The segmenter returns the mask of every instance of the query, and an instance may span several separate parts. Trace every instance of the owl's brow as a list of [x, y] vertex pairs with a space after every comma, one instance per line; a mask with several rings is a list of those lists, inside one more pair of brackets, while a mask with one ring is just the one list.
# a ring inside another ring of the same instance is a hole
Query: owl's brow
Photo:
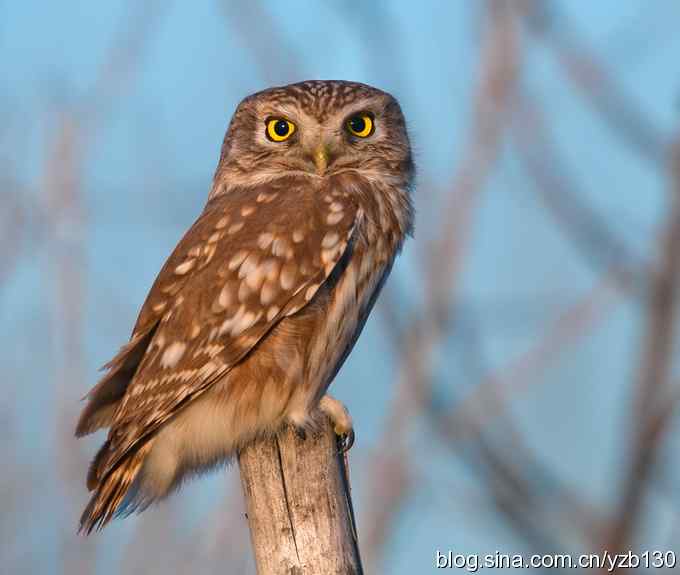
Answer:
[[279, 116], [291, 119], [299, 119], [305, 117], [310, 117], [322, 124], [335, 121], [341, 123], [351, 116], [360, 112], [370, 112], [377, 116], [382, 116], [390, 104], [380, 94], [374, 97], [363, 99], [358, 99], [354, 102], [346, 104], [336, 109], [330, 107], [325, 109], [308, 108], [299, 102], [288, 102], [281, 104], [274, 102], [265, 102], [257, 111], [258, 120], [264, 121], [268, 118]]
[[258, 109], [257, 115], [259, 120], [265, 120], [269, 117], [274, 117], [278, 116], [288, 118], [295, 118], [299, 116], [302, 111], [298, 105], [290, 106], [290, 104], [282, 105], [278, 105], [267, 102], [265, 105]]

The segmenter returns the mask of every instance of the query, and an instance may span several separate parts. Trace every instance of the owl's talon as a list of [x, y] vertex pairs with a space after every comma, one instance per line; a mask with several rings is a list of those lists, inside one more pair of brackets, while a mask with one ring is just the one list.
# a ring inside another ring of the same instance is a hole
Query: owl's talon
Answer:
[[355, 439], [355, 433], [352, 428], [349, 432], [337, 435], [338, 439], [339, 448], [339, 452], [344, 454], [349, 451], [352, 447], [354, 443]]
[[333, 424], [334, 431], [338, 439], [339, 449], [340, 453], [346, 453], [353, 445], [355, 440], [355, 436], [352, 419], [343, 403], [328, 394], [326, 394], [320, 399], [319, 407], [323, 413], [327, 415]]

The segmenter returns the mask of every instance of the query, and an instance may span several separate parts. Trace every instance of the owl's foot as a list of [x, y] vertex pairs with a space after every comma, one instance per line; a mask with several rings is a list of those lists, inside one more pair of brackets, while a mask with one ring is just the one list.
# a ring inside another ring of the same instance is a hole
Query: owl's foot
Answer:
[[320, 410], [327, 415], [333, 424], [335, 433], [338, 438], [339, 448], [342, 453], [347, 452], [354, 445], [355, 436], [352, 419], [343, 403], [326, 393], [321, 399], [319, 405]]

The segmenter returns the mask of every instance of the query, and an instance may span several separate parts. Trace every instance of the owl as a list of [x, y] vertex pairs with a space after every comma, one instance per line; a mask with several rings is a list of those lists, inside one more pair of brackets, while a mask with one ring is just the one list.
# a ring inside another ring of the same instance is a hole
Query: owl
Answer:
[[343, 81], [308, 81], [269, 89], [247, 97], [238, 105], [228, 128], [206, 207], [165, 262], [141, 309], [130, 339], [106, 366], [107, 373], [89, 393], [76, 428], [77, 437], [108, 427], [108, 435], [89, 467], [86, 484], [93, 494], [81, 517], [80, 530], [87, 534], [106, 525], [113, 517], [140, 511], [169, 494], [187, 478], [220, 465], [253, 439], [272, 434], [288, 423], [304, 431], [318, 411], [327, 413], [348, 449], [353, 439], [352, 420], [343, 405], [325, 392], [353, 347], [413, 223], [411, 196], [414, 166], [404, 118], [397, 100], [387, 93], [367, 85]]

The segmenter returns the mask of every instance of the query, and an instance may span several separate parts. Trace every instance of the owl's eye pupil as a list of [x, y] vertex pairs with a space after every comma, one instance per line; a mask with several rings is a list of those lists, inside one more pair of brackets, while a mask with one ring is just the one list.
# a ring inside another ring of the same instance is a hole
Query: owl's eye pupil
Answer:
[[354, 116], [349, 120], [349, 124], [352, 131], [356, 133], [362, 133], [366, 128], [366, 122], [363, 116]]
[[281, 142], [285, 141], [295, 132], [296, 126], [290, 121], [283, 118], [271, 118], [266, 120], [266, 135], [269, 140], [275, 142]]
[[351, 135], [357, 138], [366, 138], [372, 135], [374, 131], [374, 120], [372, 114], [367, 112], [363, 112], [350, 117], [346, 122], [346, 127]]
[[281, 137], [285, 137], [288, 133], [290, 128], [289, 127], [289, 123], [285, 120], [281, 119], [276, 122], [274, 126], [274, 130], [275, 134]]

